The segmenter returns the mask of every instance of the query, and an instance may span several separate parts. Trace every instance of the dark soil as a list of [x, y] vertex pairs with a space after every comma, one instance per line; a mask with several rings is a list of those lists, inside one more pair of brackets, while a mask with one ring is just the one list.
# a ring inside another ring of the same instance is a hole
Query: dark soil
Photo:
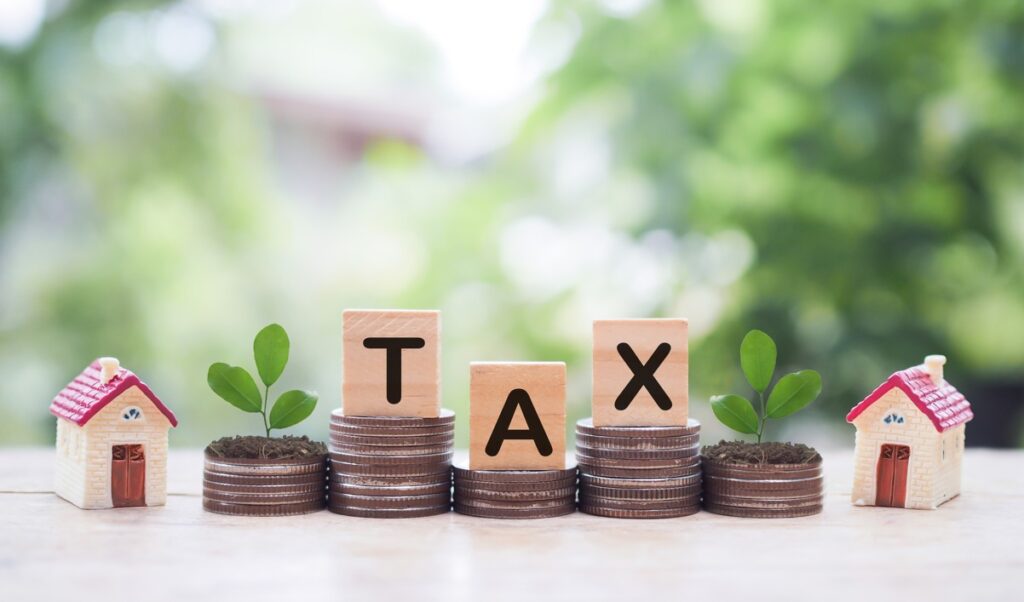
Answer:
[[271, 438], [259, 436], [235, 436], [221, 438], [209, 444], [206, 449], [207, 454], [217, 457], [235, 459], [290, 459], [308, 457], [327, 454], [327, 448], [323, 443], [311, 440], [305, 436], [298, 437], [288, 436]]
[[767, 465], [782, 464], [809, 464], [821, 461], [821, 456], [815, 449], [802, 444], [770, 442], [754, 443], [739, 441], [726, 441], [722, 440], [718, 444], [705, 446], [702, 451], [703, 457], [727, 464], [763, 464]]

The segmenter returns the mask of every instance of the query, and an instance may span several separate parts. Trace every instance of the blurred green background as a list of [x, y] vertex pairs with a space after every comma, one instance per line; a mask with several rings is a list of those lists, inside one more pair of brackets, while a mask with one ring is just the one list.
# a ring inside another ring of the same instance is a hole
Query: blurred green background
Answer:
[[251, 338], [265, 323], [281, 322], [291, 334], [294, 352], [282, 384], [320, 391], [318, 411], [295, 431], [325, 438], [328, 412], [340, 404], [341, 310], [348, 307], [442, 309], [444, 405], [466, 416], [469, 360], [523, 359], [568, 361], [570, 419], [589, 413], [591, 319], [605, 317], [686, 316], [691, 323], [691, 413], [705, 422], [705, 441], [730, 435], [714, 422], [705, 399], [714, 393], [747, 392], [738, 365], [738, 344], [747, 329], [759, 326], [777, 338], [782, 368], [818, 368], [826, 384], [819, 403], [784, 424], [772, 423], [768, 435], [827, 447], [853, 444], [844, 413], [891, 373], [939, 352], [950, 357], [945, 374], [976, 406], [968, 440], [971, 445], [1021, 446], [1024, 429], [1024, 3], [1004, 1], [619, 0], [482, 3], [465, 0], [102, 2], [7, 0], [0, 5], [0, 444], [44, 444], [53, 440], [52, 396], [96, 356], [113, 354], [150, 384], [182, 420], [171, 443], [196, 447], [224, 434], [260, 432], [259, 420], [216, 399], [204, 383], [207, 364], [220, 360], [251, 367]]

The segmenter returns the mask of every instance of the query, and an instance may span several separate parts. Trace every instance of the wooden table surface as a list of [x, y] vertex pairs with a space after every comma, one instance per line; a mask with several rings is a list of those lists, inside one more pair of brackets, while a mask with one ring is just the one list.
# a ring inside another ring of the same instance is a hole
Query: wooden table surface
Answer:
[[169, 461], [169, 498], [166, 507], [92, 511], [79, 510], [49, 493], [54, 453], [49, 449], [0, 450], [0, 600], [21, 602], [35, 600], [125, 600], [186, 602], [217, 597], [227, 600], [536, 600], [671, 599], [764, 601], [769, 600], [1020, 600], [1024, 571], [1024, 451], [967, 450], [963, 495], [935, 511], [856, 508], [848, 504], [852, 456], [848, 450], [824, 453], [828, 493], [823, 515], [808, 518], [777, 520], [736, 519], [703, 513], [688, 518], [648, 521], [615, 520], [582, 515], [531, 521], [486, 520], [453, 514], [417, 519], [391, 520], [350, 518], [324, 512], [298, 517], [259, 519], [221, 516], [202, 512], [200, 498], [202, 464], [200, 451], [172, 451]]

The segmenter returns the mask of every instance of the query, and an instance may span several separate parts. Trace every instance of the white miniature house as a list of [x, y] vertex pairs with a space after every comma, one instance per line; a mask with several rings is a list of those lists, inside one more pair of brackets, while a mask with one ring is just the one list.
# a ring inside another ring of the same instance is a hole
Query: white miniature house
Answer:
[[57, 451], [55, 493], [80, 508], [93, 509], [117, 507], [163, 505], [166, 499], [166, 465], [169, 429], [177, 425], [176, 417], [135, 374], [119, 365], [116, 358], [101, 358], [89, 366], [54, 398], [49, 411], [57, 417]]
[[964, 396], [943, 378], [943, 367], [947, 358], [941, 356], [928, 356], [923, 365], [896, 372], [849, 412], [846, 420], [856, 426], [855, 470], [852, 497], [853, 504], [924, 509], [934, 509], [960, 493], [962, 464], [966, 423], [973, 418], [971, 406]]

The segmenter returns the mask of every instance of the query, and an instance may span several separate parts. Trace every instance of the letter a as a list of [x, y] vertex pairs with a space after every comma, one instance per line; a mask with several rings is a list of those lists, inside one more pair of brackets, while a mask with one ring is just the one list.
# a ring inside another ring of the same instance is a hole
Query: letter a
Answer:
[[[485, 453], [493, 457], [498, 455], [505, 440], [533, 440], [540, 455], [545, 457], [551, 455], [553, 451], [552, 445], [546, 433], [528, 392], [518, 388], [510, 391], [485, 448]], [[510, 429], [517, 408], [520, 408], [528, 428], [524, 429]]]

